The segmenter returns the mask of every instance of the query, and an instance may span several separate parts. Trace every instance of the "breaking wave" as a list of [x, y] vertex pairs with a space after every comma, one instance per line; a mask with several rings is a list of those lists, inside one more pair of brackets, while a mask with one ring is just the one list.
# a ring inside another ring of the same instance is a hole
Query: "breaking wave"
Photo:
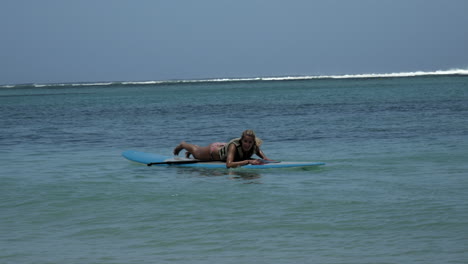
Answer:
[[192, 83], [228, 82], [239, 82], [262, 81], [275, 81], [302, 80], [325, 79], [349, 79], [384, 78], [400, 78], [411, 77], [434, 76], [448, 76], [455, 75], [453, 76], [468, 75], [468, 69], [453, 69], [451, 70], [425, 71], [406, 72], [388, 73], [349, 74], [341, 75], [323, 75], [301, 76], [289, 76], [267, 77], [235, 78], [222, 78], [183, 80], [142, 81], [127, 81], [105, 82], [63, 83], [41, 84], [24, 84], [4, 85], [0, 85], [0, 88], [39, 88], [48, 87], [46, 88], [75, 87], [102, 86], [135, 86], [152, 85], [169, 84]]

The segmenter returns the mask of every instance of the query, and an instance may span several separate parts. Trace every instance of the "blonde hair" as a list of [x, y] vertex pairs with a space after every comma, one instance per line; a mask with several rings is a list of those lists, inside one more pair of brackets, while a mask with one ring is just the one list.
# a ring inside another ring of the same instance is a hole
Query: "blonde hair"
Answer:
[[242, 140], [245, 136], [249, 136], [253, 138], [256, 146], [259, 147], [263, 142], [260, 138], [256, 137], [256, 135], [254, 131], [249, 129], [250, 130], [247, 130], [243, 131], [241, 138]]

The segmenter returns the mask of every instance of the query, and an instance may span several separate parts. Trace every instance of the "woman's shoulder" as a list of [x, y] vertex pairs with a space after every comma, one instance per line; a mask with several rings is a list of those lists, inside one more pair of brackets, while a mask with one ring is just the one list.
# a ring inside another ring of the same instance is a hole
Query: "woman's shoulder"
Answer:
[[239, 146], [241, 145], [240, 140], [240, 138], [237, 138], [233, 139], [230, 141], [229, 142], [227, 145], [235, 144], [233, 145], [238, 146]]

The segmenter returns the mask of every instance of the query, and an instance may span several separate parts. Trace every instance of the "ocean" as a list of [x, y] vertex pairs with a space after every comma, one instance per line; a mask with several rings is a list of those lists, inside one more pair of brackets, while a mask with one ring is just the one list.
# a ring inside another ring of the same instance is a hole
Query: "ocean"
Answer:
[[[421, 73], [358, 75], [167, 81], [0, 85], [0, 263], [342, 263], [468, 263], [468, 73]], [[269, 158], [286, 161], [325, 161], [325, 167], [255, 170], [241, 169], [204, 169], [137, 165], [123, 158], [120, 153], [129, 149], [168, 155], [180, 141], [203, 145], [239, 137], [244, 129], [253, 129], [263, 141], [262, 149]]]

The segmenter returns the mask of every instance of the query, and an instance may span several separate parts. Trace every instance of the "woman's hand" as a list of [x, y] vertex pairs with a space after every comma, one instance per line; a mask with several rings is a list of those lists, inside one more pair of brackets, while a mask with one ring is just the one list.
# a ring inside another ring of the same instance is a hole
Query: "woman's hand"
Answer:
[[245, 165], [250, 165], [248, 164], [255, 165], [261, 165], [262, 163], [262, 161], [258, 159], [253, 159], [255, 160], [246, 160], [249, 162]]

